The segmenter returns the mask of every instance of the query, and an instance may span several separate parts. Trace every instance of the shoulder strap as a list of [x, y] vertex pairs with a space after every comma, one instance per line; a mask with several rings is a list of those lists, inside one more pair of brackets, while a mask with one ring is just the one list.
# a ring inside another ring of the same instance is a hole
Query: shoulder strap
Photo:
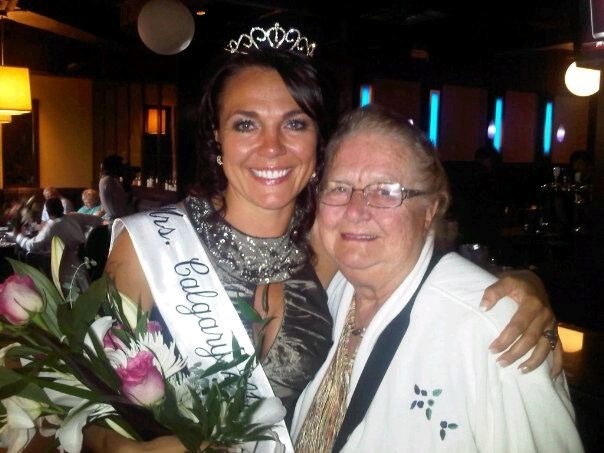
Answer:
[[443, 255], [434, 253], [417, 288], [407, 304], [391, 322], [387, 325], [378, 338], [364, 367], [348, 407], [341, 427], [331, 452], [339, 452], [346, 443], [349, 437], [364, 417], [401, 342], [409, 325], [410, 315], [415, 300], [425, 281], [442, 256]]

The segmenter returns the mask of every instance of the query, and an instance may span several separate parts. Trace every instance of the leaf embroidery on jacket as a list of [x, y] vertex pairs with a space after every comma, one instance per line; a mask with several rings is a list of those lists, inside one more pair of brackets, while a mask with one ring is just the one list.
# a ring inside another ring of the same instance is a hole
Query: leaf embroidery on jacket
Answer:
[[[411, 402], [410, 411], [416, 408], [420, 409], [424, 409], [425, 416], [427, 420], [431, 421], [435, 404], [437, 399], [442, 393], [442, 389], [433, 389], [430, 393], [428, 390], [420, 388], [416, 383], [414, 386], [414, 391], [416, 398]], [[440, 423], [440, 436], [441, 440], [444, 440], [446, 436], [447, 430], [453, 430], [458, 428], [458, 424], [454, 423], [450, 423], [443, 419]]]

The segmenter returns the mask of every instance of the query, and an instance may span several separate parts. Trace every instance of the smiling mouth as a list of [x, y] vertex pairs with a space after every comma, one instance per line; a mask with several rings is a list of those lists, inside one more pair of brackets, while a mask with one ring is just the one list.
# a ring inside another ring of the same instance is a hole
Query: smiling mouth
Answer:
[[263, 179], [274, 180], [282, 178], [289, 174], [291, 169], [267, 170], [263, 170], [251, 169], [252, 173], [257, 177]]
[[377, 237], [373, 235], [363, 234], [343, 233], [342, 232], [342, 237], [347, 240], [364, 241], [369, 241], [373, 240]]

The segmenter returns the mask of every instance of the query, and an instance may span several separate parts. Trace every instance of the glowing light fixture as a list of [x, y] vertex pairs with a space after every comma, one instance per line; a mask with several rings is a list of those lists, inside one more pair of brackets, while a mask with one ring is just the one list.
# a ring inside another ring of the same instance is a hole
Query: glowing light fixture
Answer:
[[491, 121], [488, 126], [487, 131], [487, 135], [490, 140], [493, 140], [494, 136], [495, 136], [496, 128], [494, 121]]
[[553, 102], [546, 102], [544, 125], [543, 140], [543, 147], [544, 155], [549, 155], [551, 150], [552, 134], [553, 112]]
[[564, 352], [573, 353], [578, 352], [582, 350], [583, 346], [584, 333], [567, 327], [558, 326], [558, 334], [563, 347]]
[[0, 115], [17, 115], [29, 113], [32, 109], [30, 84], [28, 68], [7, 66], [4, 65], [4, 16], [0, 16], [0, 111]]
[[[158, 131], [161, 130], [160, 134], [165, 136], [166, 132], [166, 120], [167, 110], [163, 108], [159, 110], [156, 108], [148, 108], [146, 114], [145, 133], [152, 135], [158, 135]], [[159, 111], [161, 111], [161, 116], [160, 118]]]
[[503, 118], [503, 99], [500, 97], [496, 98], [495, 105], [494, 120], [494, 125], [495, 129], [493, 139], [493, 145], [495, 149], [499, 152], [501, 151], [502, 140]]
[[556, 133], [556, 138], [558, 142], [558, 143], [562, 143], [564, 141], [565, 137], [565, 133], [566, 133], [565, 129], [563, 125], [560, 125], [557, 130]]
[[362, 107], [371, 104], [373, 96], [372, 89], [371, 85], [362, 85], [360, 89], [360, 106]]
[[565, 75], [565, 82], [566, 86], [571, 93], [580, 96], [590, 96], [594, 94], [599, 90], [600, 82], [600, 70], [578, 67], [574, 61], [567, 69]]
[[437, 146], [438, 142], [438, 122], [439, 114], [440, 92], [439, 90], [430, 90], [429, 113], [430, 111], [429, 128], [428, 137], [434, 146]]

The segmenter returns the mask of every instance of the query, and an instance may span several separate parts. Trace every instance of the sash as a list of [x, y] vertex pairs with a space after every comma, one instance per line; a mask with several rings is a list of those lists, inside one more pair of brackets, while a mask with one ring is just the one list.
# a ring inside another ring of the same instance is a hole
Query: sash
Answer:
[[[126, 228], [131, 238], [157, 307], [167, 326], [180, 353], [185, 357], [188, 365], [200, 364], [204, 369], [215, 363], [218, 358], [232, 359], [232, 336], [236, 339], [243, 351], [250, 354], [254, 352], [253, 344], [200, 241], [195, 230], [188, 217], [180, 207], [171, 205], [114, 220], [111, 243]], [[275, 396], [262, 368], [259, 363], [254, 369], [249, 380], [255, 394], [261, 397]], [[285, 424], [282, 420], [273, 428], [287, 452], [294, 452]], [[260, 441], [256, 447], [255, 452], [274, 452], [274, 441]]]

